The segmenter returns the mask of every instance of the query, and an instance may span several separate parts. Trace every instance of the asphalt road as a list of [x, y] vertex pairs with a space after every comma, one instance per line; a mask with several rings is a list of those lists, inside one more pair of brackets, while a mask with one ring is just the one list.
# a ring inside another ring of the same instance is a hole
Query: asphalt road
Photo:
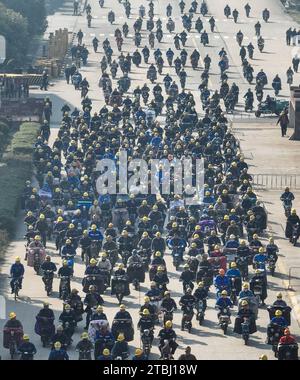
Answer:
[[[290, 64], [292, 48], [285, 45], [285, 30], [295, 24], [284, 14], [279, 2], [268, 0], [250, 3], [253, 8], [250, 19], [246, 20], [243, 8], [244, 4], [239, 1], [229, 1], [232, 9], [236, 6], [240, 12], [239, 24], [234, 24], [232, 19], [226, 20], [222, 12], [227, 1], [219, 0], [209, 0], [209, 12], [216, 18], [217, 32], [209, 35], [211, 44], [204, 50], [196, 33], [192, 31], [188, 38], [187, 49], [190, 54], [194, 48], [199, 50], [202, 57], [207, 53], [212, 57], [213, 63], [210, 87], [215, 89], [219, 82], [219, 70], [217, 66], [217, 54], [224, 45], [230, 56], [230, 82], [236, 81], [240, 88], [240, 92], [244, 93], [249, 87], [241, 77], [239, 51], [234, 35], [240, 28], [248, 39], [254, 41], [254, 24], [258, 18], [262, 24], [262, 33], [266, 41], [266, 51], [262, 55], [255, 51], [253, 63], [256, 71], [263, 67], [271, 79], [278, 73], [285, 84], [285, 72]], [[215, 295], [211, 292], [204, 324], [201, 328], [193, 320], [193, 330], [191, 334], [180, 331], [181, 311], [175, 314], [174, 325], [178, 333], [179, 348], [175, 357], [183, 352], [186, 345], [192, 345], [192, 351], [198, 359], [233, 359], [242, 360], [257, 359], [262, 354], [267, 354], [270, 360], [274, 358], [269, 346], [265, 343], [268, 314], [265, 308], [259, 309], [258, 332], [251, 336], [249, 346], [245, 347], [240, 336], [232, 333], [232, 326], [225, 337], [217, 324], [217, 313], [214, 308]], [[103, 105], [102, 91], [97, 85], [101, 70], [99, 63], [102, 57], [101, 43], [106, 36], [110, 39], [115, 53], [119, 55], [116, 48], [113, 34], [116, 27], [121, 27], [125, 20], [123, 6], [116, 0], [111, 0], [109, 4], [116, 14], [116, 23], [111, 26], [107, 21], [107, 14], [110, 9], [106, 0], [105, 8], [100, 9], [97, 0], [90, 0], [93, 15], [92, 28], [88, 28], [85, 17], [71, 17], [69, 7], [64, 8], [60, 15], [50, 16], [50, 28], [58, 28], [66, 25], [70, 28], [75, 27], [75, 31], [81, 28], [85, 34], [84, 41], [90, 49], [89, 65], [80, 70], [92, 86], [89, 94], [96, 111]], [[9, 293], [8, 280], [4, 280], [2, 293], [6, 298], [6, 314], [14, 310], [24, 325], [25, 332], [29, 334], [38, 349], [37, 359], [46, 359], [50, 349], [44, 349], [33, 330], [36, 315], [46, 297], [40, 276], [35, 275], [32, 268], [26, 268], [24, 283], [19, 300], [15, 303]], [[55, 114], [53, 118], [52, 141], [56, 134], [55, 124], [59, 122], [61, 105], [66, 102], [73, 106], [80, 106], [80, 94], [62, 80], [53, 83], [48, 93], [53, 101]], [[20, 215], [18, 238], [10, 246], [2, 272], [6, 276], [9, 272], [9, 268], [16, 255], [24, 256], [22, 216]], [[132, 290], [130, 296], [126, 298], [125, 302], [135, 322], [138, 320], [138, 310], [149, 283], [148, 277], [140, 292]], [[179, 273], [174, 272], [169, 253], [166, 258], [170, 281], [169, 289], [177, 302], [182, 293], [182, 287], [178, 280]], [[130, 27], [129, 38], [125, 40], [124, 53], [133, 52], [135, 48], [132, 38], [132, 25], [137, 16], [141, 1], [133, 0], [132, 5], [132, 14], [128, 23]], [[188, 66], [187, 90], [194, 92], [198, 101], [197, 110], [202, 110], [199, 100], [198, 87], [201, 70], [194, 71]], [[134, 68], [130, 76], [133, 81], [131, 86], [143, 85], [146, 81], [147, 66], [143, 63], [139, 68]], [[276, 291], [284, 289], [279, 275], [269, 279], [269, 295], [266, 303], [271, 304], [275, 299]], [[110, 322], [118, 309], [116, 299], [105, 293], [104, 297], [105, 303], [104, 310]], [[81, 278], [84, 268], [78, 257], [75, 266], [75, 277], [72, 282], [72, 287], [76, 287], [82, 296]], [[54, 279], [54, 293], [49, 299], [57, 318], [62, 309], [62, 302], [57, 298], [58, 280]], [[155, 2], [155, 16], [161, 18], [165, 25], [166, 20], [165, 9], [169, 1], [163, 0]], [[173, 38], [165, 32], [163, 43], [158, 46], [165, 52], [170, 45], [173, 49]], [[179, 9], [175, 5], [172, 18], [176, 20], [176, 31], [182, 32]], [[92, 51], [91, 42], [95, 34], [100, 41], [100, 52], [96, 54]], [[261, 18], [261, 12], [266, 6], [271, 12], [270, 22], [266, 25]], [[139, 332], [135, 331], [135, 340], [130, 343], [131, 351], [140, 346]], [[51, 244], [48, 249], [55, 263], [60, 265], [60, 259]], [[74, 336], [74, 343], [78, 342], [84, 326], [81, 322]], [[293, 317], [291, 330], [299, 335], [299, 327]], [[175, 69], [164, 67], [163, 76], [168, 72], [175, 78]], [[74, 344], [69, 351], [71, 359], [76, 359], [78, 354], [74, 350]], [[158, 350], [154, 341], [152, 359], [158, 358]], [[9, 358], [8, 352], [1, 347], [0, 352], [3, 359]], [[148, 34], [143, 30], [143, 40], [148, 43]], [[288, 89], [285, 85], [281, 95], [288, 96]], [[206, 16], [205, 21], [207, 32], [209, 27]], [[4, 323], [1, 319], [0, 324], [1, 331]], [[40, 96], [40, 91], [36, 91], [36, 96]], [[233, 319], [236, 312], [236, 307], [233, 312]], [[156, 336], [160, 328], [156, 328]], [[143, 1], [146, 7], [148, 1]]]

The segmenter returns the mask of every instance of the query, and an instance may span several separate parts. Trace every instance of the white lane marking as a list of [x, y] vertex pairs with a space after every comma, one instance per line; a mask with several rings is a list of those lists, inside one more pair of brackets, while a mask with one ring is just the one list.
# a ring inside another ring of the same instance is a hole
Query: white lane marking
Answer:
[[164, 21], [168, 19], [166, 17], [162, 17], [162, 21], [163, 19]]
[[4, 297], [5, 296], [0, 296], [0, 319], [4, 319], [5, 321], [6, 317], [6, 301]]
[[227, 17], [226, 19], [223, 19], [223, 22], [228, 22], [228, 21]]
[[247, 40], [250, 38], [247, 36], [245, 36], [244, 39]]
[[128, 34], [128, 37], [133, 37], [133, 35], [132, 34]]
[[256, 36], [254, 36], [253, 39], [256, 40], [259, 38]]
[[200, 36], [198, 35], [196, 35], [195, 38], [200, 39]]
[[110, 37], [113, 37], [115, 35], [113, 34], [109, 34]]
[[90, 33], [90, 36], [93, 37], [96, 35], [94, 33]]
[[215, 20], [216, 22], [220, 20], [216, 18]]
[[228, 36], [223, 36], [224, 39], [228, 39], [230, 37]]
[[171, 34], [167, 34], [166, 37], [168, 38], [172, 38], [172, 35]]
[[96, 19], [99, 17], [96, 15], [94, 16], [92, 17]]
[[215, 39], [219, 39], [221, 37], [217, 35], [214, 36]]
[[99, 33], [99, 36], [105, 36], [105, 34], [103, 33]]

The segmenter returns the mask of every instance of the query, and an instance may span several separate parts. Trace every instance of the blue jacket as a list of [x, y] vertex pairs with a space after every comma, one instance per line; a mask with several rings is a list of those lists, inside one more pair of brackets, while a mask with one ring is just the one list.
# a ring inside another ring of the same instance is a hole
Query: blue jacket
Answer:
[[226, 276], [231, 277], [241, 277], [241, 274], [239, 270], [237, 269], [230, 269], [226, 272]]
[[238, 248], [239, 246], [239, 242], [238, 242], [235, 240], [228, 240], [225, 245], [226, 248]]
[[104, 361], [109, 360], [113, 360], [113, 357], [110, 355], [107, 356], [101, 355], [96, 359], [99, 360], [103, 360]]
[[230, 282], [228, 277], [227, 276], [223, 276], [219, 275], [215, 277], [214, 284], [217, 289], [225, 288], [229, 288], [230, 286]]
[[251, 290], [247, 290], [243, 291], [243, 289], [239, 294], [239, 298], [243, 298], [252, 297], [254, 296], [253, 292]]
[[288, 324], [285, 318], [283, 317], [274, 317], [271, 319], [271, 323], [276, 324], [280, 326], [284, 327], [288, 326]]
[[64, 245], [62, 249], [61, 255], [64, 256], [69, 255], [74, 256], [76, 255], [76, 251], [74, 247], [71, 245]]
[[10, 273], [11, 277], [15, 278], [23, 276], [25, 271], [23, 264], [19, 263], [21, 264], [14, 263], [11, 267]]
[[94, 231], [90, 230], [88, 236], [89, 234], [89, 237], [93, 240], [101, 241], [103, 240], [103, 236], [100, 230], [96, 230]]
[[220, 307], [220, 308], [224, 308], [233, 306], [232, 302], [231, 302], [230, 298], [226, 297], [228, 298], [219, 297], [216, 303], [216, 305]]
[[52, 349], [49, 356], [48, 360], [69, 360], [69, 357], [66, 351], [62, 349], [58, 350]]

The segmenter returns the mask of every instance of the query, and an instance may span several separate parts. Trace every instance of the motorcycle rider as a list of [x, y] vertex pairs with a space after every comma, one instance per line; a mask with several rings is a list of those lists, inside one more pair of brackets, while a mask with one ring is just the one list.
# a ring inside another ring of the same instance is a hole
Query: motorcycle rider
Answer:
[[220, 269], [219, 272], [219, 274], [215, 277], [214, 282], [217, 292], [217, 297], [220, 295], [218, 294], [224, 290], [225, 290], [228, 292], [230, 288], [230, 283], [229, 279], [225, 274], [225, 273], [224, 269]]
[[177, 335], [176, 334], [172, 327], [173, 326], [172, 321], [166, 321], [166, 322], [163, 329], [161, 329], [158, 335], [158, 337], [160, 340], [159, 347], [161, 354], [161, 360], [163, 357], [163, 349], [165, 346], [165, 340], [167, 340], [171, 349], [171, 359], [172, 359], [178, 346], [176, 342]]
[[187, 287], [186, 292], [180, 299], [179, 304], [180, 305], [183, 312], [183, 314], [181, 324], [181, 331], [184, 331], [185, 313], [189, 312], [193, 313], [193, 309], [195, 305], [196, 301], [196, 299], [192, 293], [192, 289]]
[[54, 348], [52, 348], [49, 356], [48, 360], [69, 360], [69, 357], [65, 349], [63, 347], [62, 349], [62, 344], [58, 341], [54, 343]]
[[16, 257], [15, 259], [15, 263], [11, 266], [10, 271], [10, 275], [12, 279], [10, 283], [11, 289], [11, 294], [13, 294], [15, 289], [14, 290], [14, 285], [15, 281], [18, 281], [19, 285], [19, 288], [22, 289], [22, 283], [25, 270], [23, 264], [21, 263], [21, 259], [20, 257]]
[[254, 25], [256, 35], [258, 38], [261, 34], [260, 33], [261, 29], [261, 25], [259, 21]]
[[217, 315], [218, 318], [218, 320], [222, 313], [223, 308], [224, 309], [228, 309], [227, 310], [229, 317], [231, 314], [229, 310], [229, 308], [232, 308], [233, 306], [233, 305], [230, 299], [226, 290], [223, 290], [218, 298], [216, 302], [216, 306], [215, 307], [220, 310], [219, 311]]
[[290, 331], [287, 327], [284, 331], [284, 336], [281, 337], [279, 341], [279, 345], [290, 345], [297, 344], [295, 337], [290, 334]]
[[207, 305], [208, 289], [204, 287], [204, 283], [205, 282], [201, 281], [197, 284], [198, 286], [194, 292], [195, 301], [196, 305], [201, 300], [203, 303], [203, 311], [205, 312]]
[[281, 310], [276, 310], [275, 312], [275, 316], [271, 319], [270, 323], [278, 325], [282, 327], [287, 327], [288, 325], [287, 321], [286, 320], [282, 315], [283, 314]]
[[237, 10], [238, 9], [234, 9], [232, 13], [233, 19], [234, 17], [234, 22], [237, 23], [237, 21], [239, 13]]
[[250, 16], [251, 7], [248, 2], [244, 7], [246, 13], [246, 17], [249, 18]]
[[185, 293], [187, 290], [187, 288], [190, 288], [192, 291], [194, 287], [193, 281], [195, 280], [195, 274], [194, 272], [190, 270], [189, 264], [185, 263], [183, 267], [184, 271], [181, 273], [179, 281], [182, 281], [183, 285], [183, 292]]
[[94, 347], [93, 343], [89, 340], [89, 336], [87, 332], [83, 332], [81, 335], [81, 339], [77, 344], [75, 348], [76, 351], [79, 351], [79, 359], [77, 360], [92, 360], [91, 352], [94, 348]]
[[33, 360], [34, 356], [37, 352], [36, 348], [34, 344], [30, 342], [30, 339], [28, 335], [27, 334], [23, 335], [23, 342], [18, 348], [18, 353], [22, 354], [20, 360]]
[[[73, 268], [68, 265], [68, 261], [67, 260], [63, 260], [63, 265], [58, 271], [58, 276], [59, 278], [64, 277], [68, 277], [68, 283], [67, 285], [68, 289], [68, 293], [72, 292], [71, 291], [70, 286], [70, 279], [73, 275]], [[59, 292], [59, 297], [61, 300], [62, 294], [61, 283], [60, 281]]]
[[151, 341], [151, 345], [154, 338], [154, 332], [153, 334], [154, 326], [154, 321], [155, 321], [149, 310], [145, 308], [140, 314], [141, 314], [141, 316], [138, 322], [137, 326], [140, 330], [141, 336], [144, 332], [144, 330], [148, 330], [150, 331]]
[[291, 212], [290, 216], [288, 216], [286, 224], [285, 234], [286, 238], [288, 238], [290, 242], [292, 242], [293, 234], [293, 230], [294, 226], [298, 226], [298, 229], [297, 236], [299, 236], [300, 224], [300, 219], [297, 213], [296, 209], [292, 209]]
[[133, 356], [131, 360], [148, 360], [146, 355], [144, 353], [142, 349], [138, 348], [135, 351], [135, 355]]
[[282, 299], [282, 293], [280, 292], [276, 294], [276, 298], [277, 298], [275, 302], [274, 300], [273, 306], [283, 307], [283, 308], [287, 307], [287, 303], [283, 300]]
[[255, 272], [254, 276], [251, 278], [250, 283], [250, 291], [251, 289], [253, 293], [254, 291], [255, 283], [259, 283], [261, 286], [262, 287], [261, 292], [261, 297], [262, 305], [266, 304], [264, 302], [264, 301], [267, 297], [267, 282], [265, 274], [260, 270], [258, 268]]
[[100, 294], [97, 291], [97, 290], [96, 286], [92, 285], [90, 286], [89, 287], [89, 292], [87, 293], [83, 302], [86, 307], [85, 309], [86, 317], [86, 324], [85, 329], [87, 330], [92, 317], [93, 311], [95, 309], [99, 306], [102, 306], [104, 303], [104, 301]]
[[257, 330], [255, 320], [255, 316], [252, 310], [250, 309], [248, 301], [244, 300], [241, 303], [241, 307], [235, 320], [234, 328], [234, 332], [240, 334], [242, 333], [242, 329], [241, 324], [246, 321], [245, 320], [245, 319], [249, 320], [249, 334], [254, 334]]
[[112, 358], [115, 359], [118, 357], [120, 357], [124, 360], [128, 355], [129, 349], [128, 344], [125, 340], [125, 338], [124, 334], [119, 334], [117, 338], [117, 340], [114, 345], [111, 352]]

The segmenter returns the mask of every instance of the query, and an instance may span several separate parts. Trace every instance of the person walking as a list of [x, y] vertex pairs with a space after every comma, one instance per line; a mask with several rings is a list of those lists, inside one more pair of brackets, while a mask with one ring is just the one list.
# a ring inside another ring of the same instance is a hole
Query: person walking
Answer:
[[286, 108], [284, 111], [282, 111], [280, 115], [276, 124], [276, 125], [280, 124], [282, 136], [283, 138], [286, 134], [288, 125], [289, 124], [288, 111]]

